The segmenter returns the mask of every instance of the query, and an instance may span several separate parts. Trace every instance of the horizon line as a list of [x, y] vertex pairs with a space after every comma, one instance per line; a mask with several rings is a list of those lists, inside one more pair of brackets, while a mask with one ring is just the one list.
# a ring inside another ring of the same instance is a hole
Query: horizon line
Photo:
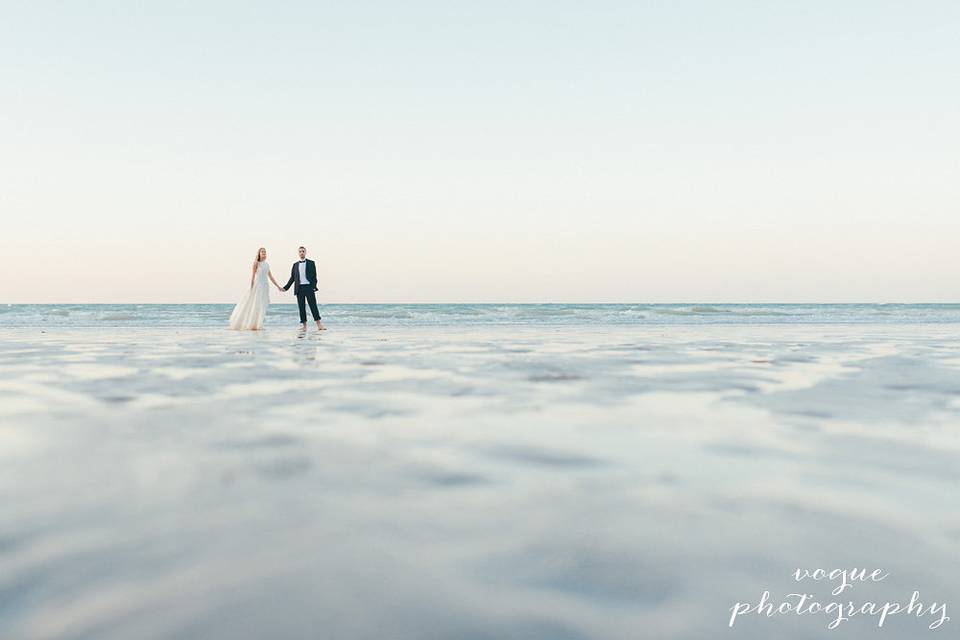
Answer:
[[[795, 305], [946, 305], [960, 305], [960, 301], [845, 301], [839, 302], [811, 301], [795, 302], [759, 301], [739, 301], [733, 302], [686, 300], [688, 301], [652, 302], [595, 301], [585, 302], [414, 302], [331, 302], [317, 303], [321, 306], [328, 305], [342, 306], [381, 305], [427, 306], [444, 305], [500, 306], [545, 305], [663, 305], [715, 305], [719, 306], [748, 305], [776, 305], [780, 306]], [[18, 302], [6, 303], [0, 302], [0, 306], [56, 305], [84, 305], [89, 306], [106, 305], [166, 305], [232, 305], [236, 302]], [[297, 302], [270, 302], [271, 306], [279, 305], [296, 306]]]

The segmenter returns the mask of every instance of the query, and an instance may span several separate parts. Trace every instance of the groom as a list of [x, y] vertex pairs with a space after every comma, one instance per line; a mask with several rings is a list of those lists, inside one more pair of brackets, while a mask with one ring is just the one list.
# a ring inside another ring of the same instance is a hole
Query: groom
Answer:
[[326, 329], [321, 323], [315, 295], [317, 288], [316, 266], [314, 261], [306, 259], [306, 247], [300, 246], [298, 250], [299, 258], [298, 262], [293, 263], [290, 278], [283, 290], [288, 290], [290, 286], [294, 284], [294, 291], [297, 299], [302, 329], [306, 329], [306, 304], [308, 301], [313, 318], [317, 325], [318, 330]]

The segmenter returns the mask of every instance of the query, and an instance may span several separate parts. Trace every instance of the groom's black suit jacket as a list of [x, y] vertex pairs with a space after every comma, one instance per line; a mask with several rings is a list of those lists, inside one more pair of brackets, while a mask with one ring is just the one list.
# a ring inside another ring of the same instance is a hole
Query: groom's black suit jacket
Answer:
[[[288, 290], [291, 285], [294, 285], [294, 290], [295, 294], [299, 293], [300, 287], [305, 285], [300, 285], [299, 268], [299, 260], [292, 265], [290, 280], [282, 289]], [[308, 280], [312, 286], [313, 291], [317, 291], [317, 279], [315, 262], [306, 258], [305, 262], [306, 264], [305, 272]]]

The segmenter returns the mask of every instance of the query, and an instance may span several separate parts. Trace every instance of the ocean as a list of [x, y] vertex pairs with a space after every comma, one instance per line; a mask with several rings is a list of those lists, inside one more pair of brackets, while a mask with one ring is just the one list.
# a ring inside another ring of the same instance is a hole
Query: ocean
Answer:
[[[325, 331], [299, 331], [295, 306], [272, 306], [264, 332], [226, 330], [231, 305], [0, 305], [0, 636], [3, 640], [190, 638], [242, 640], [259, 638], [616, 640], [884, 638], [910, 640], [930, 634], [938, 602], [956, 619], [960, 598], [956, 494], [960, 481], [960, 305], [323, 305]], [[761, 602], [765, 591], [776, 607], [800, 592], [819, 604], [907, 603], [917, 591], [924, 615], [891, 615], [879, 630], [877, 614], [857, 613], [826, 630], [836, 616], [822, 611], [787, 615], [742, 614], [730, 629], [731, 612]], [[793, 579], [797, 569], [851, 570], [880, 570], [889, 577], [832, 594], [836, 582]]]
[[[341, 304], [321, 305], [324, 321], [343, 326], [454, 326], [477, 325], [547, 325], [551, 326], [592, 325], [640, 326], [694, 324], [873, 324], [960, 323], [960, 304], [729, 304], [685, 303], [681, 304]], [[0, 304], [0, 327], [212, 327], [225, 325], [234, 305], [225, 304]], [[296, 306], [288, 304], [274, 304], [268, 309], [267, 326], [275, 326], [297, 320]]]

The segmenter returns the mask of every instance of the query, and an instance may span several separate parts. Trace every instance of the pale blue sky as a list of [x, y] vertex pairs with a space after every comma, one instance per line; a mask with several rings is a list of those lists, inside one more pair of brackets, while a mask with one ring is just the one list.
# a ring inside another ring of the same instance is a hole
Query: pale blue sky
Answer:
[[321, 270], [321, 299], [332, 302], [424, 301], [956, 301], [960, 189], [959, 3], [953, 2], [154, 2], [0, 2], [0, 197], [3, 253], [10, 260], [0, 287], [0, 302], [232, 301], [244, 287], [256, 247], [267, 246], [275, 273], [286, 273], [300, 243], [307, 245]]

